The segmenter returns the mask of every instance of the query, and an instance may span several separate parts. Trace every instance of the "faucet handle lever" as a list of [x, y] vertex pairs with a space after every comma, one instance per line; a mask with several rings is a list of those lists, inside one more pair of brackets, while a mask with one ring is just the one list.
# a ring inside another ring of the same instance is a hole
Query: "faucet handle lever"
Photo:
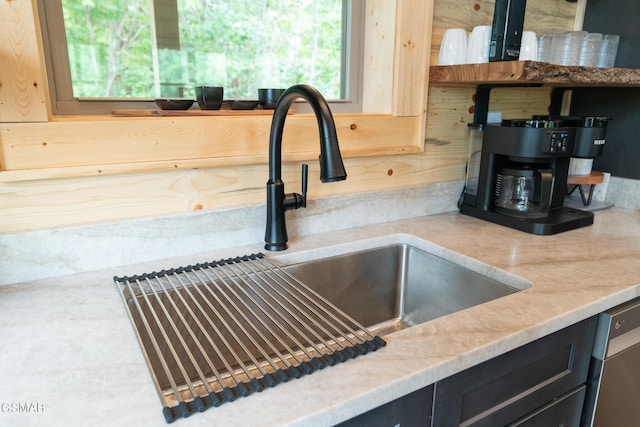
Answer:
[[307, 193], [308, 177], [308, 164], [304, 163], [306, 164], [302, 164], [302, 175], [301, 179], [302, 191], [302, 203], [300, 207], [305, 208], [306, 208]]
[[[308, 164], [302, 164], [302, 177], [301, 182], [302, 190], [302, 194], [292, 193], [284, 194], [283, 204], [284, 210], [289, 210], [302, 208], [306, 208], [307, 180], [308, 182]], [[283, 189], [285, 184], [281, 183]]]

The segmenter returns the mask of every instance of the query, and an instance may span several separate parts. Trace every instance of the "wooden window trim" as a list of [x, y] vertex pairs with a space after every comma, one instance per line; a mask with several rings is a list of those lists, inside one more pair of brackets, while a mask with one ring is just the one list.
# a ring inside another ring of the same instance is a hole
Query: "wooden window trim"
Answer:
[[[179, 117], [127, 118], [108, 116], [60, 116], [52, 115], [36, 0], [19, 0], [0, 3], [0, 153], [0, 181], [18, 181], [107, 174], [262, 163], [267, 161], [267, 143], [270, 124], [269, 116]], [[422, 152], [424, 148], [424, 140], [433, 1], [411, 0], [367, 0], [365, 28], [363, 113], [335, 115], [343, 156], [355, 157]], [[285, 139], [296, 140], [283, 143], [285, 160], [316, 159], [318, 150], [316, 139], [307, 136], [315, 130], [315, 118], [305, 114], [295, 114], [288, 118]]]

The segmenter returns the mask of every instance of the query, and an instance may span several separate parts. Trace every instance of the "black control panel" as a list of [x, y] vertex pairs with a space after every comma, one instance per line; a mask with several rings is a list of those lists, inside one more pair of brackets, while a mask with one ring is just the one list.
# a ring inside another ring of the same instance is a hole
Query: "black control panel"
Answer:
[[567, 153], [569, 148], [569, 133], [564, 131], [554, 131], [552, 132], [548, 132], [545, 139], [545, 143], [542, 148], [544, 153], [549, 154], [560, 154]]

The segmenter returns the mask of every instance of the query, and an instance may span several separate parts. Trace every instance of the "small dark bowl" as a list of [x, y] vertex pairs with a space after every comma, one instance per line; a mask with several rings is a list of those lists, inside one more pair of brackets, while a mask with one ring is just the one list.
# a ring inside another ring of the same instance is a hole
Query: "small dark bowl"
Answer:
[[154, 99], [155, 103], [163, 110], [188, 110], [193, 104], [195, 100], [189, 99]]
[[221, 86], [195, 86], [196, 98], [200, 109], [205, 110], [219, 110], [223, 104], [224, 92], [224, 88]]
[[265, 109], [274, 109], [280, 96], [284, 93], [285, 89], [269, 88], [262, 89], [258, 89], [258, 97], [260, 106]]
[[255, 109], [258, 105], [258, 101], [256, 100], [231, 100], [233, 101], [229, 101], [231, 106], [232, 111], [233, 110], [251, 110]]

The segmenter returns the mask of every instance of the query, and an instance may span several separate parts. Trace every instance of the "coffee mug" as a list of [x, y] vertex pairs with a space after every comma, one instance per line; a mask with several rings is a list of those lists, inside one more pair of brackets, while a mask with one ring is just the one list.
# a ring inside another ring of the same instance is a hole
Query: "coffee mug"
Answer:
[[455, 28], [451, 29], [447, 29], [444, 33], [440, 48], [438, 65], [453, 65], [464, 64], [466, 60], [467, 42], [467, 34], [465, 30], [460, 28]]
[[491, 36], [491, 26], [475, 26], [473, 29], [468, 38], [466, 60], [466, 64], [487, 63], [488, 61], [489, 51], [489, 47]]
[[538, 57], [538, 40], [535, 32], [531, 31], [524, 31], [522, 34], [520, 52], [519, 56], [519, 60], [524, 61], [528, 60], [532, 61], [536, 61]]
[[215, 86], [197, 86], [195, 89], [197, 102], [201, 110], [219, 110], [222, 106], [224, 90], [223, 87]]

